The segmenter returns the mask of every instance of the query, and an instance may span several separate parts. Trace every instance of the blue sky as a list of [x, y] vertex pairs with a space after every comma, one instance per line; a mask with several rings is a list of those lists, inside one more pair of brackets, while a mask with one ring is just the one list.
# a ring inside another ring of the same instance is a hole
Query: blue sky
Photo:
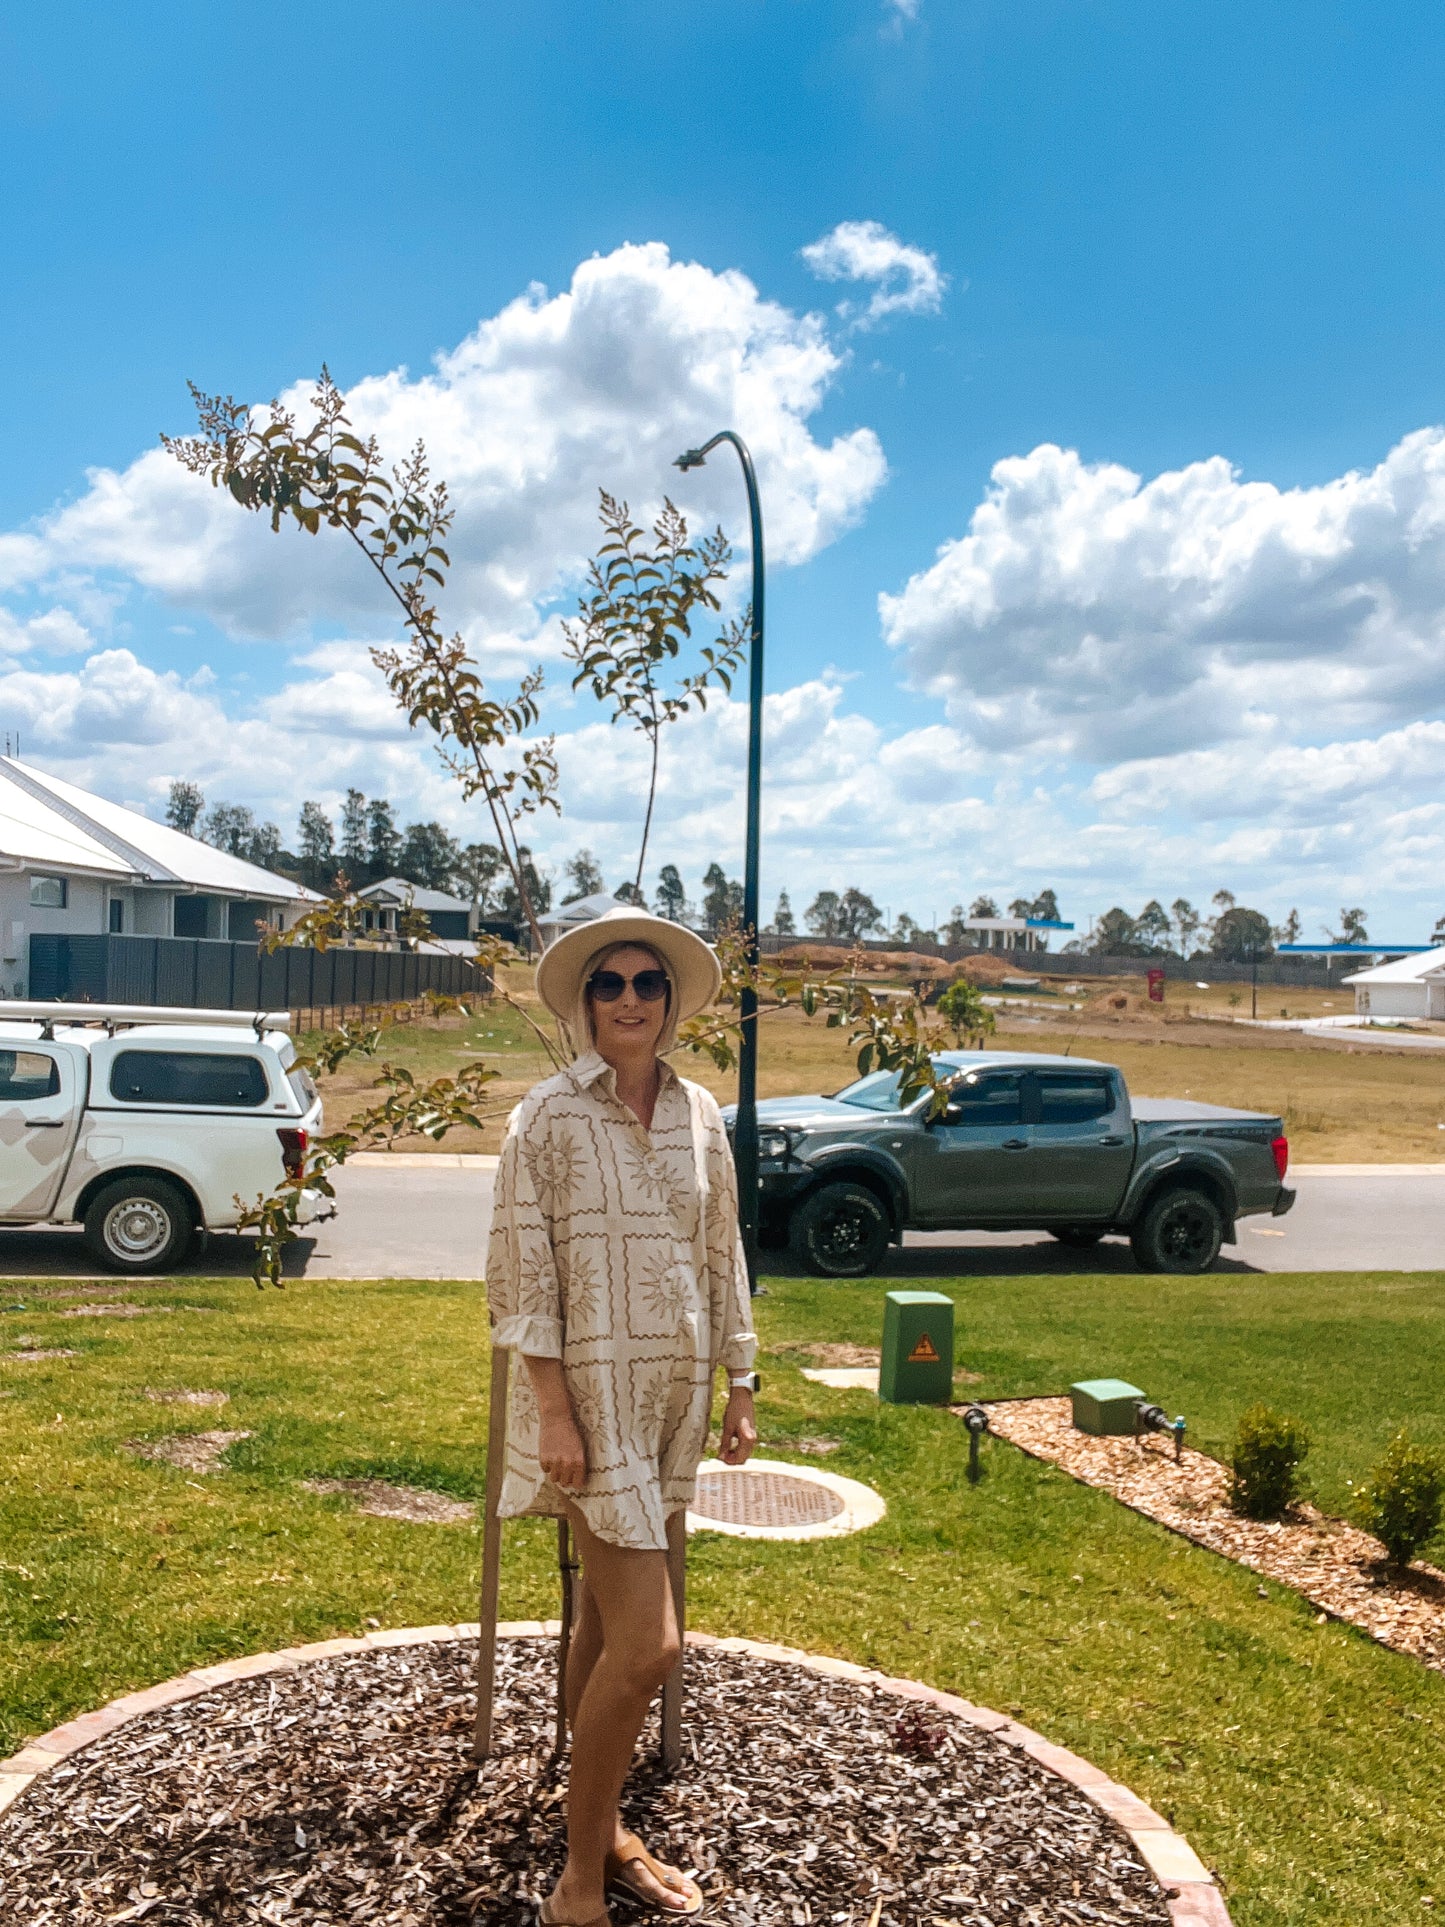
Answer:
[[[1068, 914], [1229, 887], [1278, 916], [1297, 903], [1310, 929], [1362, 901], [1379, 935], [1422, 936], [1441, 912], [1445, 464], [1439, 453], [1443, 23], [1425, 6], [1179, 6], [776, 0], [676, 5], [468, 4], [61, 8], [0, 23], [4, 167], [0, 515], [0, 718], [39, 763], [152, 809], [175, 774], [279, 818], [354, 781], [478, 833], [377, 703], [361, 647], [385, 627], [338, 566], [260, 544], [232, 554], [138, 458], [187, 420], [185, 378], [261, 401], [329, 364], [345, 387], [411, 371], [378, 398], [389, 427], [472, 421], [452, 457], [482, 496], [520, 463], [531, 531], [508, 563], [525, 585], [505, 608], [491, 582], [457, 610], [499, 674], [556, 645], [595, 485], [675, 492], [742, 526], [725, 472], [692, 496], [665, 468], [669, 439], [723, 405], [760, 445], [766, 509], [782, 533], [771, 583], [769, 685], [778, 699], [765, 891], [858, 884], [923, 918], [975, 893], [1058, 887]], [[655, 851], [697, 873], [712, 854], [737, 863], [736, 716], [723, 711], [680, 742]], [[554, 862], [583, 842], [624, 871], [635, 782], [625, 743], [560, 704], [566, 819], [538, 839]], [[880, 282], [819, 279], [801, 250], [860, 221], [934, 262], [943, 290], [857, 326]], [[593, 432], [635, 300], [665, 308], [619, 408]], [[488, 374], [469, 417], [465, 368], [428, 398], [416, 384], [482, 327]], [[556, 344], [569, 288], [586, 263], [598, 334]], [[479, 507], [471, 555], [482, 581], [501, 537]], [[533, 287], [532, 316], [486, 335]]]

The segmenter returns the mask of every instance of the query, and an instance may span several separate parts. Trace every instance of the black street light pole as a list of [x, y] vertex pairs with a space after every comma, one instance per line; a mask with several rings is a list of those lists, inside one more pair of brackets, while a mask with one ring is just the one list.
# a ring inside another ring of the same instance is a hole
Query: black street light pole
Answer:
[[[685, 471], [703, 464], [707, 455], [722, 442], [731, 442], [739, 457], [747, 489], [751, 524], [752, 578], [750, 662], [750, 697], [743, 919], [743, 934], [750, 979], [755, 976], [759, 961], [759, 889], [760, 801], [764, 656], [764, 554], [761, 510], [754, 468], [748, 447], [734, 431], [726, 430], [679, 457], [674, 465]], [[739, 1009], [741, 1036], [734, 1151], [739, 1191], [740, 1225], [751, 1286], [756, 1291], [759, 1211], [759, 1151], [756, 1100], [757, 1064], [757, 996], [750, 983], [741, 993]]]

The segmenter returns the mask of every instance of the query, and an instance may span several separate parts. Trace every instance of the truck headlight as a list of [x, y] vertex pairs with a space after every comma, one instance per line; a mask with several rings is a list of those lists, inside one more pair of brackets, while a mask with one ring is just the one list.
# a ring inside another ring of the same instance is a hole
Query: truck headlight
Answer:
[[763, 1132], [758, 1140], [761, 1159], [776, 1162], [787, 1162], [791, 1153], [791, 1140], [788, 1134], [782, 1131]]

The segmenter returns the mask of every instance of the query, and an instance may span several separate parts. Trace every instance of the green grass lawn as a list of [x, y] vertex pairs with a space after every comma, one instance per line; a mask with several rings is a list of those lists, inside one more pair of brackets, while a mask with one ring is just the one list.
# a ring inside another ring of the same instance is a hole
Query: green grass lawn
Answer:
[[[802, 1381], [793, 1345], [824, 1339], [876, 1342], [885, 1280], [860, 1287], [784, 1279], [758, 1305], [764, 1348], [763, 1433], [775, 1456], [806, 1435], [841, 1440], [827, 1465], [876, 1484], [891, 1507], [883, 1524], [858, 1538], [786, 1548], [703, 1536], [690, 1549], [693, 1624], [832, 1652], [941, 1685], [1015, 1714], [1109, 1770], [1163, 1810], [1220, 1873], [1240, 1925], [1420, 1921], [1425, 1893], [1445, 1908], [1445, 1819], [1437, 1792], [1445, 1739], [1445, 1679], [1314, 1616], [1303, 1601], [1193, 1547], [999, 1442], [987, 1444], [985, 1482], [966, 1484], [962, 1427], [936, 1410], [890, 1408]], [[184, 1283], [131, 1294], [168, 1310], [135, 1320], [60, 1317], [74, 1288], [21, 1286], [0, 1312], [0, 1351], [22, 1334], [79, 1351], [73, 1360], [0, 1363], [0, 1751], [115, 1693], [221, 1657], [362, 1628], [473, 1617], [480, 1540], [475, 1531], [372, 1520], [299, 1488], [302, 1477], [374, 1475], [480, 1497], [487, 1361], [481, 1287], [442, 1283], [306, 1283], [261, 1297], [247, 1283]], [[1220, 1450], [1244, 1404], [1264, 1395], [1314, 1426], [1320, 1499], [1338, 1508], [1400, 1418], [1445, 1441], [1445, 1277], [1215, 1277], [1193, 1280], [1076, 1277], [955, 1282], [960, 1354], [983, 1396], [1062, 1390], [1073, 1377], [1120, 1372], [1190, 1420], [1195, 1441]], [[515, 1617], [554, 1611], [550, 1529], [530, 1522], [508, 1529], [503, 1611]], [[222, 1426], [254, 1433], [207, 1479], [132, 1458], [125, 1440]], [[221, 1412], [158, 1406], [145, 1388], [225, 1389], [232, 1402]]]

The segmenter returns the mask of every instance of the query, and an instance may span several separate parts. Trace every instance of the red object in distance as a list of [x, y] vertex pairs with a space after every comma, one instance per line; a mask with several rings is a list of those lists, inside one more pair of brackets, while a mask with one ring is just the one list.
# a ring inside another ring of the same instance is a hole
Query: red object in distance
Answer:
[[1289, 1157], [1289, 1144], [1286, 1136], [1280, 1135], [1272, 1140], [1271, 1148], [1279, 1178], [1282, 1182], [1287, 1172]]
[[1161, 968], [1150, 968], [1146, 973], [1148, 988], [1148, 1000], [1157, 1003], [1163, 1003], [1165, 999], [1165, 971]]

